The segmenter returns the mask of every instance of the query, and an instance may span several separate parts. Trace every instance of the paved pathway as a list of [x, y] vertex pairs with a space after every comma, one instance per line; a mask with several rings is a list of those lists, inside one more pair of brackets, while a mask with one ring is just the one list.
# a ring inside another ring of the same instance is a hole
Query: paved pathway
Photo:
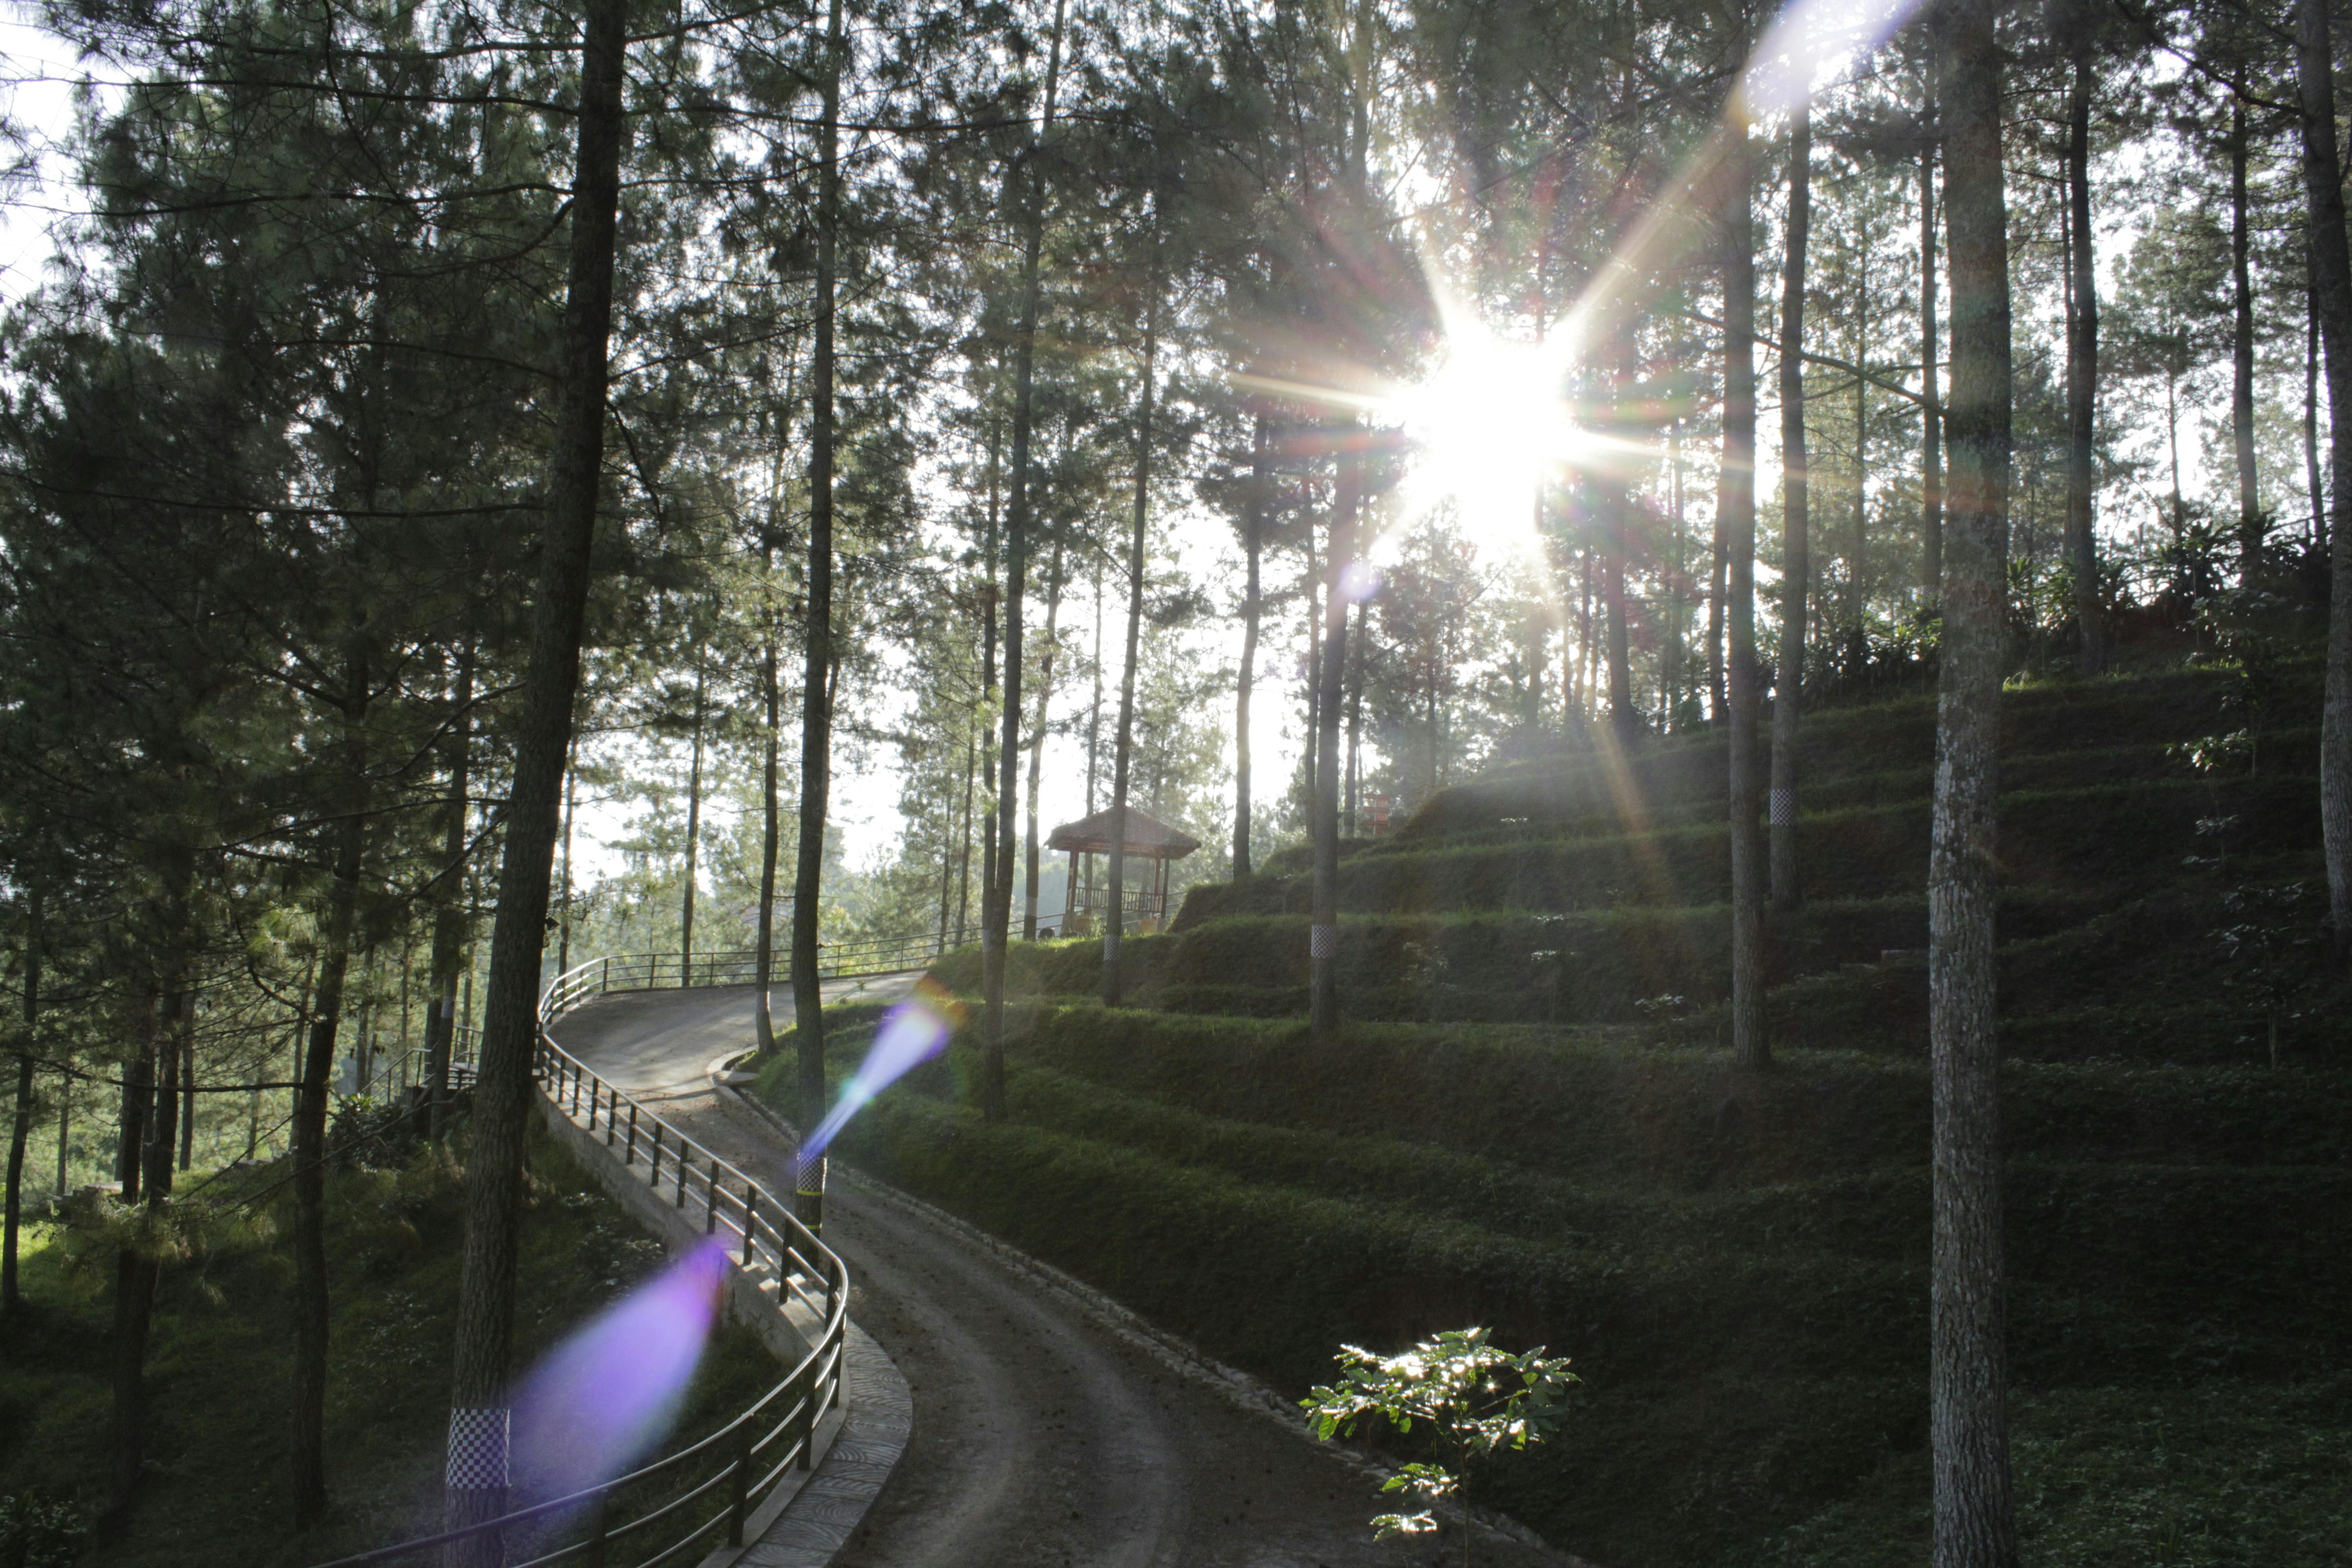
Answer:
[[[951, 1223], [876, 1185], [835, 1177], [825, 1233], [853, 1273], [852, 1315], [892, 1356], [913, 1391], [914, 1435], [889, 1486], [835, 1561], [848, 1568], [1350, 1568], [1459, 1562], [1459, 1540], [1375, 1542], [1364, 1520], [1381, 1504], [1364, 1474], [1330, 1451], [1147, 1350], [1076, 1297], [1053, 1287]], [[750, 1044], [751, 1003], [746, 988], [614, 995], [570, 1014], [554, 1031], [567, 1050], [779, 1191], [789, 1186], [790, 1143], [774, 1127], [709, 1084], [709, 1064]], [[1489, 1534], [1478, 1542], [1478, 1562], [1492, 1568], [1561, 1562]], [[866, 982], [867, 994], [904, 991], [903, 980]], [[855, 982], [827, 986], [829, 1001], [855, 993]]]

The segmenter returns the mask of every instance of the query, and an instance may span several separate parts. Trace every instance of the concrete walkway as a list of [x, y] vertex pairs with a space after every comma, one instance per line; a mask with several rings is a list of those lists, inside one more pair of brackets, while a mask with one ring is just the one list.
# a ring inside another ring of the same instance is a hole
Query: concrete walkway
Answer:
[[[931, 1209], [843, 1173], [837, 1162], [825, 1235], [853, 1274], [852, 1312], [904, 1374], [912, 1394], [912, 1433], [898, 1471], [831, 1560], [850, 1568], [1375, 1568], [1460, 1562], [1458, 1536], [1376, 1543], [1365, 1521], [1389, 1506], [1361, 1467], [1251, 1403], [1259, 1394], [1223, 1379], [1203, 1361], [1171, 1350], [1079, 1289]], [[779, 1192], [790, 1176], [792, 1144], [779, 1129], [709, 1081], [709, 1063], [750, 1045], [751, 1001], [745, 988], [615, 994], [566, 1016], [554, 1031], [567, 1050]], [[1503, 1536], [1482, 1532], [1477, 1561], [1490, 1568], [1569, 1562]], [[814, 1532], [798, 1556], [746, 1557], [761, 1564], [824, 1563]], [[905, 979], [866, 983], [867, 994], [905, 989]]]

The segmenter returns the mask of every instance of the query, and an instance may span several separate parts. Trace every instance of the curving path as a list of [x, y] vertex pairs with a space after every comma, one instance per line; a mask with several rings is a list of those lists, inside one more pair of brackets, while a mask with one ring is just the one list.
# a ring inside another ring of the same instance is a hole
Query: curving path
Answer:
[[[835, 1562], [862, 1568], [1331, 1568], [1459, 1562], [1459, 1540], [1375, 1542], [1365, 1521], [1377, 1504], [1374, 1485], [1342, 1458], [1122, 1334], [1105, 1316], [930, 1212], [866, 1181], [843, 1181], [836, 1163], [825, 1236], [852, 1270], [852, 1315], [891, 1354], [911, 1386], [915, 1431], [893, 1480]], [[709, 1066], [751, 1041], [751, 993], [740, 987], [613, 995], [581, 1007], [556, 1026], [562, 1045], [613, 1081], [779, 1191], [789, 1190], [791, 1143], [776, 1128], [709, 1082]], [[1483, 1532], [1478, 1562], [1510, 1568], [1566, 1561]], [[905, 991], [908, 976], [864, 982], [866, 995]], [[828, 1001], [858, 994], [858, 982], [828, 984]]]

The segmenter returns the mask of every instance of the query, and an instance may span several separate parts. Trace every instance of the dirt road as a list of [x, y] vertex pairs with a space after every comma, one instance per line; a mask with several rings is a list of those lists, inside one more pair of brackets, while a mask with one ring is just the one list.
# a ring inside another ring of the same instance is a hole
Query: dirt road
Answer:
[[[836, 1177], [828, 1202], [826, 1237], [852, 1270], [852, 1315], [895, 1359], [912, 1389], [914, 1437], [889, 1486], [840, 1559], [845, 1568], [1331, 1568], [1460, 1562], [1458, 1536], [1375, 1543], [1365, 1521], [1380, 1504], [1365, 1476], [1328, 1451], [1132, 1342], [1100, 1313], [878, 1185]], [[560, 1021], [558, 1039], [598, 1071], [780, 1192], [789, 1188], [790, 1144], [772, 1126], [709, 1085], [709, 1063], [751, 1043], [751, 997], [746, 988], [623, 994], [594, 1002]], [[1559, 1562], [1500, 1537], [1481, 1533], [1476, 1559], [1490, 1568]], [[866, 982], [867, 994], [905, 989], [901, 980]], [[845, 981], [829, 1001], [855, 993]]]

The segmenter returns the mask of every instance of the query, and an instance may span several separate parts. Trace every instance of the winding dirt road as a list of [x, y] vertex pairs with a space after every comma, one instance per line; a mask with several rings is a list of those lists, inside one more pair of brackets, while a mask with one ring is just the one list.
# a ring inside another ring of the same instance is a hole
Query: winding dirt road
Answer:
[[[890, 1353], [912, 1387], [914, 1437], [887, 1489], [839, 1559], [844, 1568], [1331, 1568], [1459, 1562], [1459, 1537], [1376, 1543], [1365, 1521], [1379, 1500], [1361, 1470], [1125, 1335], [1103, 1314], [877, 1184], [839, 1179], [837, 1163], [825, 1233], [853, 1273], [852, 1316]], [[788, 1190], [791, 1145], [775, 1128], [709, 1084], [709, 1065], [751, 1043], [752, 998], [747, 987], [612, 995], [569, 1014], [554, 1030], [562, 1045], [616, 1084], [779, 1191]], [[1477, 1559], [1492, 1568], [1568, 1562], [1483, 1531]], [[902, 979], [865, 982], [866, 995], [905, 989]], [[828, 986], [828, 1001], [856, 994], [856, 982]]]

